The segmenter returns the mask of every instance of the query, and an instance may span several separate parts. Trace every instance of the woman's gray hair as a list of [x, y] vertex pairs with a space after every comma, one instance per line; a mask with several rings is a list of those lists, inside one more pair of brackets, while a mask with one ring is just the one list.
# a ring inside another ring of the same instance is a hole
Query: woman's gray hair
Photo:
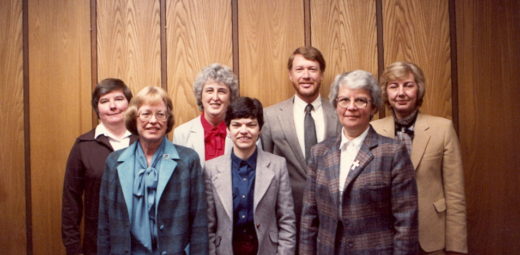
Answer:
[[193, 89], [197, 104], [200, 110], [203, 110], [202, 99], [202, 91], [205, 84], [210, 80], [215, 82], [224, 84], [229, 88], [230, 92], [230, 104], [238, 97], [238, 80], [232, 69], [224, 65], [218, 63], [214, 63], [202, 69], [197, 76], [195, 81], [193, 85]]
[[371, 103], [375, 109], [380, 109], [381, 105], [382, 107], [381, 91], [377, 81], [372, 74], [366, 71], [362, 70], [356, 70], [344, 73], [337, 75], [334, 81], [331, 85], [331, 89], [329, 95], [329, 99], [332, 105], [336, 108], [337, 104], [336, 100], [339, 90], [340, 86], [345, 86], [351, 89], [362, 89], [368, 91], [371, 96]]

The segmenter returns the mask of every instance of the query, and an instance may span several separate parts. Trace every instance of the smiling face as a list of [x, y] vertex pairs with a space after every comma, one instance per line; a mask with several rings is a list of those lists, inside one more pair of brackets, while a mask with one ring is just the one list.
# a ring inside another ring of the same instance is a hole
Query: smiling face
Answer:
[[256, 147], [256, 143], [260, 134], [260, 127], [258, 122], [256, 118], [242, 118], [238, 119], [234, 119], [229, 122], [228, 132], [234, 144], [234, 149], [235, 153], [245, 155], [250, 155], [250, 153], [253, 153]]
[[204, 113], [207, 118], [211, 118], [220, 120], [220, 122], [224, 118], [227, 108], [230, 103], [230, 91], [228, 87], [224, 84], [209, 80], [203, 87], [202, 91], [202, 95], [201, 99]]
[[111, 126], [120, 124], [124, 126], [124, 112], [128, 106], [128, 102], [122, 90], [115, 90], [100, 96], [97, 107], [100, 121], [106, 126]]
[[[347, 107], [342, 107], [337, 103], [336, 111], [338, 118], [344, 129], [345, 135], [349, 138], [354, 138], [358, 136], [368, 128], [371, 117], [378, 110], [371, 104], [371, 95], [367, 90], [361, 89], [351, 89], [344, 85], [339, 87], [338, 94], [336, 100], [342, 100], [346, 101], [347, 97], [349, 102]], [[360, 107], [356, 106], [356, 101], [360, 102], [367, 102], [364, 107]]]
[[309, 103], [313, 101], [318, 97], [320, 88], [321, 82], [323, 78], [319, 63], [316, 61], [309, 60], [298, 54], [294, 56], [293, 64], [291, 70], [289, 70], [289, 78], [293, 85], [295, 89], [298, 96], [303, 100]]
[[386, 87], [386, 92], [388, 96], [388, 101], [395, 113], [398, 118], [404, 118], [408, 116], [412, 113], [417, 109], [417, 103], [419, 88], [416, 82], [412, 73], [409, 73], [407, 76], [401, 79], [389, 81]]
[[156, 143], [161, 142], [166, 133], [168, 116], [167, 112], [167, 108], [164, 102], [160, 100], [160, 102], [152, 104], [144, 104], [138, 109], [137, 120], [137, 129], [140, 141], [146, 143]]

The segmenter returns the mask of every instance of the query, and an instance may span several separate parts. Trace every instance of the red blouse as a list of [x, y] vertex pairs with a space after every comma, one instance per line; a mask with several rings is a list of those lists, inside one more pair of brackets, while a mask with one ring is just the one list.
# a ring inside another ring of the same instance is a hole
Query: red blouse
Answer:
[[204, 131], [205, 153], [205, 161], [215, 158], [224, 154], [225, 146], [226, 130], [226, 126], [224, 121], [220, 122], [217, 126], [214, 126], [206, 120], [203, 112], [201, 116], [201, 121]]

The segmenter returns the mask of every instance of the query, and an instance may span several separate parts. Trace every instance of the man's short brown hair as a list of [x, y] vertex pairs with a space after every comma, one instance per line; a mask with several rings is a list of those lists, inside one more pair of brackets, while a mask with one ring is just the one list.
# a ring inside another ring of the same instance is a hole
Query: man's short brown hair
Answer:
[[321, 52], [317, 49], [311, 46], [307, 47], [300, 47], [295, 50], [289, 58], [288, 61], [288, 70], [291, 70], [293, 66], [294, 57], [297, 55], [302, 55], [305, 59], [318, 62], [320, 67], [320, 71], [323, 73], [325, 71], [326, 65], [324, 58]]

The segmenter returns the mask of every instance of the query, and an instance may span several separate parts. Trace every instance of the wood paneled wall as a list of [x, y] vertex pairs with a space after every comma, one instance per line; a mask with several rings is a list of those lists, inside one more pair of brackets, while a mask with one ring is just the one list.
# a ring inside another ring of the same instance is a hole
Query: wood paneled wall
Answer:
[[24, 143], [24, 100], [23, 77], [22, 24], [22, 2], [15, 0], [0, 1], [0, 39], [0, 75], [0, 111], [1, 115], [0, 128], [0, 163], [2, 167], [2, 175], [0, 179], [0, 210], [3, 218], [0, 222], [0, 249], [2, 254], [25, 254], [26, 248], [26, 195]]
[[61, 240], [61, 197], [65, 164], [70, 148], [78, 135], [92, 128], [92, 116], [90, 104], [91, 88], [90, 22], [89, 1], [47, 0], [31, 0], [28, 5], [28, 21], [29, 31], [28, 35], [29, 75], [29, 98], [25, 106], [29, 107], [30, 120], [28, 124], [30, 128], [32, 224], [32, 237], [34, 254], [62, 254], [64, 250]]
[[421, 111], [458, 120], [465, 167], [469, 218], [469, 247], [472, 254], [511, 254], [520, 248], [516, 241], [520, 236], [520, 204], [515, 195], [518, 191], [520, 162], [514, 154], [519, 138], [514, 132], [519, 129], [520, 103], [513, 97], [520, 94], [518, 64], [520, 60], [519, 19], [520, 7], [518, 1], [510, 0], [457, 1], [451, 0], [287, 0], [271, 1], [235, 0], [152, 0], [148, 1], [68, 0], [8, 0], [0, 2], [0, 89], [0, 111], [3, 115], [0, 154], [0, 162], [8, 167], [0, 181], [0, 210], [8, 213], [0, 221], [0, 248], [8, 254], [24, 254], [28, 246], [28, 254], [64, 254], [61, 242], [61, 196], [65, 162], [75, 138], [95, 126], [90, 103], [92, 84], [107, 77], [120, 77], [136, 92], [144, 86], [155, 85], [164, 87], [173, 99], [176, 122], [180, 124], [200, 114], [192, 92], [192, 83], [202, 67], [217, 62], [233, 67], [239, 77], [241, 95], [258, 97], [266, 107], [289, 97], [295, 93], [287, 77], [287, 59], [294, 49], [307, 43], [321, 49], [328, 63], [321, 91], [323, 97], [328, 97], [329, 86], [336, 74], [355, 69], [364, 69], [376, 75], [386, 65], [398, 60], [407, 60], [419, 64], [424, 70], [427, 81], [427, 94]]
[[511, 0], [483, 0], [481, 1], [457, 1], [456, 9], [457, 17], [457, 43], [458, 61], [460, 126], [459, 131], [465, 168], [469, 240], [471, 254], [518, 254], [520, 249], [520, 189], [520, 158], [518, 154], [520, 122], [520, 99], [520, 74], [519, 70], [520, 56], [520, 2]]
[[98, 60], [97, 65], [98, 81], [109, 77], [121, 78], [134, 92], [138, 92], [141, 88], [152, 85], [157, 86], [161, 86], [161, 51], [160, 28], [160, 1], [124, 0], [97, 0], [97, 9], [95, 10], [97, 14], [97, 51]]
[[330, 90], [330, 85], [337, 74], [358, 69], [362, 69], [370, 72], [376, 76], [378, 72], [377, 42], [376, 13], [376, 0], [356, 0], [347, 1], [335, 0], [325, 0], [323, 1], [311, 1], [311, 35], [312, 45], [316, 47], [322, 51], [327, 63], [324, 80], [321, 89], [321, 95], [327, 98]]
[[300, 0], [267, 1], [245, 0], [238, 0], [238, 19], [240, 82], [241, 95], [259, 98], [266, 107], [289, 97], [294, 91], [288, 80], [287, 65], [287, 60], [290, 54], [298, 47], [304, 45], [304, 3]]
[[384, 57], [385, 66], [397, 61], [409, 61], [417, 64], [424, 72], [426, 79], [426, 92], [421, 111], [448, 118], [452, 117], [451, 90], [451, 76], [449, 16], [449, 1], [385, 0], [383, 4]]
[[232, 10], [231, 1], [227, 0], [201, 1], [183, 0], [168, 1], [166, 12], [167, 58], [167, 81], [168, 92], [175, 105], [174, 112], [176, 124], [181, 124], [200, 114], [193, 93], [192, 85], [198, 72], [204, 67], [212, 63], [220, 63], [233, 68], [232, 41]]

